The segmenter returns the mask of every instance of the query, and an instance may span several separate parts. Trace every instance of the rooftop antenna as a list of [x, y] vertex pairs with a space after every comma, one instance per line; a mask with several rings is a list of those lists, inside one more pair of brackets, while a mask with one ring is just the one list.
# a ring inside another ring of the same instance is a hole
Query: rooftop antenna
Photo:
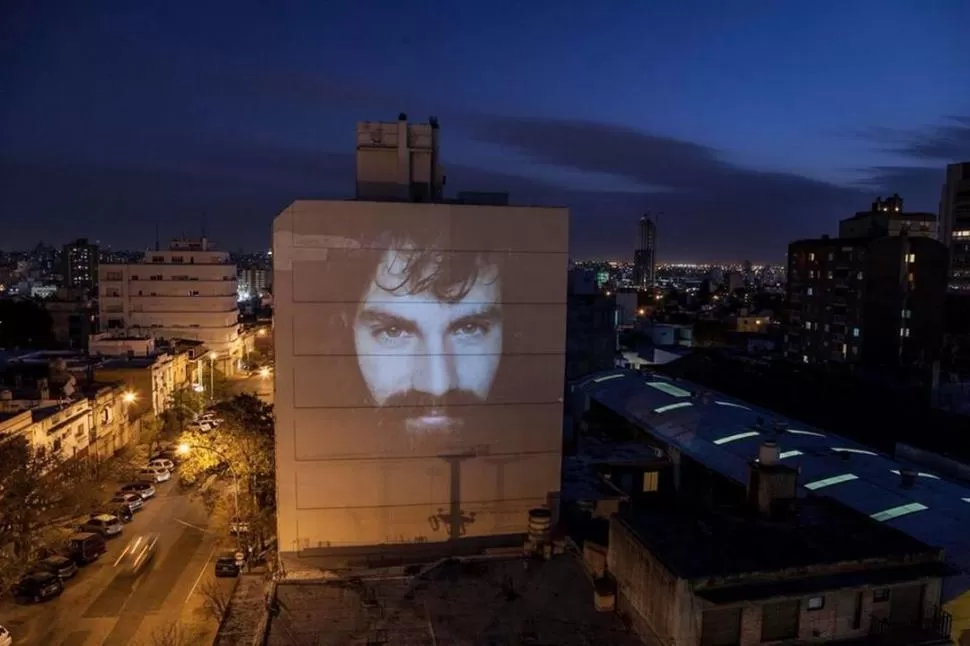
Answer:
[[156, 221], [155, 230], [155, 251], [160, 251], [160, 241], [159, 226], [157, 222]]

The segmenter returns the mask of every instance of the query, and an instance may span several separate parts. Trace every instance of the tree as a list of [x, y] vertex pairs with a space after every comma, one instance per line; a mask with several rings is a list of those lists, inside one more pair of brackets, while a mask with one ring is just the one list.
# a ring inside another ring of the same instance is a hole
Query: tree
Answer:
[[28, 347], [33, 348], [48, 348], [56, 345], [51, 316], [41, 305], [30, 300], [12, 299], [0, 299], [0, 348]]
[[0, 442], [0, 552], [6, 552], [3, 561], [4, 568], [0, 575], [4, 587], [20, 576], [36, 553], [48, 546], [51, 540], [50, 531], [60, 518], [76, 512], [86, 500], [87, 487], [79, 486], [83, 468], [80, 463], [73, 463], [66, 466], [49, 453], [34, 450], [25, 438], [16, 436]]
[[181, 467], [180, 475], [189, 480], [197, 480], [205, 474], [231, 468], [239, 482], [240, 508], [246, 510], [246, 518], [256, 518], [258, 510], [275, 509], [275, 448], [273, 408], [252, 394], [241, 394], [215, 406], [215, 413], [225, 421], [208, 432], [185, 432], [180, 440], [192, 447]]

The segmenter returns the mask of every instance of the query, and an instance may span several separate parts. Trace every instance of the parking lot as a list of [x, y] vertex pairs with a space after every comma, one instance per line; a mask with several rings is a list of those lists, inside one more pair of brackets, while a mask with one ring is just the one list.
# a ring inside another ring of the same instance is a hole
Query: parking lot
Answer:
[[[59, 598], [37, 604], [24, 605], [5, 599], [0, 606], [0, 623], [11, 631], [16, 645], [59, 646], [128, 646], [186, 643], [209, 643], [217, 630], [218, 620], [207, 608], [207, 598], [228, 594], [233, 584], [233, 579], [214, 579], [213, 563], [220, 550], [220, 541], [226, 544], [226, 519], [208, 512], [199, 496], [179, 489], [176, 476], [173, 480], [155, 485], [157, 492], [124, 528], [122, 535], [107, 540], [107, 553], [95, 562], [81, 568], [77, 575], [65, 582], [65, 590]], [[113, 565], [132, 537], [153, 532], [159, 536], [158, 549], [152, 562], [136, 577], [127, 577]], [[176, 626], [181, 642], [173, 641]]]

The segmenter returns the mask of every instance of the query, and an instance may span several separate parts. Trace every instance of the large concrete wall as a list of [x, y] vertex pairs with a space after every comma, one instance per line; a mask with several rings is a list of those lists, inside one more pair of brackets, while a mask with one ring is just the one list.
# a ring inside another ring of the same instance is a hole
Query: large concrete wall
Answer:
[[[284, 555], [313, 556], [319, 549], [433, 542], [526, 532], [529, 508], [544, 504], [559, 491], [560, 476], [568, 221], [566, 209], [473, 205], [320, 201], [294, 203], [274, 220], [277, 484], [279, 546]], [[410, 262], [414, 282], [404, 283]]]

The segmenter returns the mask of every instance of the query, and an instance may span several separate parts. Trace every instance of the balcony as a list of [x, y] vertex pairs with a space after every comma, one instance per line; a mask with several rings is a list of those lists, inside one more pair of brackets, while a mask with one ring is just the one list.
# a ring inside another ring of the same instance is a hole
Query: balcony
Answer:
[[875, 646], [934, 646], [952, 643], [950, 639], [952, 623], [952, 615], [938, 607], [930, 616], [905, 622], [894, 622], [888, 618], [882, 618], [872, 617], [870, 625], [870, 637], [857, 643]]

